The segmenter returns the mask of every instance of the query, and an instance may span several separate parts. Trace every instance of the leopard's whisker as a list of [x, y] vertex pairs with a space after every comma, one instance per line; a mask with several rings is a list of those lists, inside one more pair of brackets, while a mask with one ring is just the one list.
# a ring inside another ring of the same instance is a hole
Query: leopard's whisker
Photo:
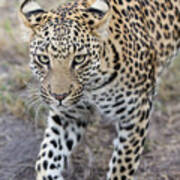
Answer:
[[40, 101], [37, 105], [36, 103], [35, 114], [34, 118], [35, 126], [36, 128], [38, 125], [38, 120], [40, 109], [41, 111], [42, 103], [44, 101]]
[[28, 110], [29, 110], [37, 104], [37, 103], [42, 102], [42, 99], [40, 97], [36, 97], [38, 98], [33, 99], [29, 102], [27, 102], [27, 104]]

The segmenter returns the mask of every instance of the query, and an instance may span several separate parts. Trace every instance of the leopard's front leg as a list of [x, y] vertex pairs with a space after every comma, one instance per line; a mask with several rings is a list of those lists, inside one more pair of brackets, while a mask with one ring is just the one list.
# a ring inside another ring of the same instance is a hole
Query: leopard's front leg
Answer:
[[117, 135], [118, 135], [116, 139], [114, 141], [114, 150], [109, 166], [109, 171], [107, 175], [107, 180], [134, 180], [134, 175], [138, 167], [141, 154], [142, 154], [144, 146], [144, 142], [147, 134], [148, 122], [149, 118], [149, 114], [151, 110], [151, 100], [147, 97], [139, 97], [139, 101], [136, 106], [133, 107], [129, 110], [128, 117], [125, 121], [120, 121], [116, 123]]
[[[86, 122], [85, 122], [81, 120], [72, 121], [73, 117], [69, 117], [63, 118], [65, 117], [51, 112], [48, 119], [48, 126], [46, 130], [45, 131], [44, 139], [41, 145], [40, 151], [38, 157], [38, 161], [37, 159], [36, 166], [37, 180], [64, 180], [63, 176], [63, 172], [68, 169], [69, 163], [69, 159], [71, 154], [74, 149], [79, 143], [83, 135], [86, 126]], [[68, 121], [68, 118], [71, 118], [71, 121]]]

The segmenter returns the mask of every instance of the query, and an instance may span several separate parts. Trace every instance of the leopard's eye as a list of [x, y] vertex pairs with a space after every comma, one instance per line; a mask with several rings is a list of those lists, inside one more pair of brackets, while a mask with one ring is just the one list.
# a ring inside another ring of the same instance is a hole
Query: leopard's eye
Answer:
[[75, 62], [79, 64], [83, 62], [84, 62], [86, 55], [78, 55], [74, 57], [74, 61], [77, 61]]
[[82, 63], [85, 61], [86, 55], [78, 55], [74, 57], [72, 65], [73, 67]]
[[38, 55], [37, 57], [40, 63], [45, 64], [47, 64], [48, 65], [50, 61], [49, 62], [49, 57], [45, 55]]

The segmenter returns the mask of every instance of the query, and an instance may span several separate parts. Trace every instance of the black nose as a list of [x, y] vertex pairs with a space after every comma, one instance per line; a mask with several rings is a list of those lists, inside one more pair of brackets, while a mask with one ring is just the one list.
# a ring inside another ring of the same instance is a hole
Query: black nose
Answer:
[[62, 94], [58, 94], [52, 93], [52, 96], [58, 100], [61, 101], [64, 99], [65, 99], [65, 97], [69, 94], [66, 93]]

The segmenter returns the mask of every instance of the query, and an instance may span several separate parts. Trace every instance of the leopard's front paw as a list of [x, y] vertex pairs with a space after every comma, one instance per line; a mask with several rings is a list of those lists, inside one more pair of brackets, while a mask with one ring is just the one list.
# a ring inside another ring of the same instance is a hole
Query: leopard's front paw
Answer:
[[46, 175], [42, 173], [38, 173], [36, 177], [36, 180], [66, 180], [61, 176], [60, 176], [54, 175], [56, 176], [52, 175]]
[[36, 180], [65, 180], [61, 174], [60, 175], [60, 171], [58, 167], [57, 169], [55, 166], [52, 166], [52, 163], [49, 167], [48, 162], [49, 161], [38, 161], [36, 164]]

